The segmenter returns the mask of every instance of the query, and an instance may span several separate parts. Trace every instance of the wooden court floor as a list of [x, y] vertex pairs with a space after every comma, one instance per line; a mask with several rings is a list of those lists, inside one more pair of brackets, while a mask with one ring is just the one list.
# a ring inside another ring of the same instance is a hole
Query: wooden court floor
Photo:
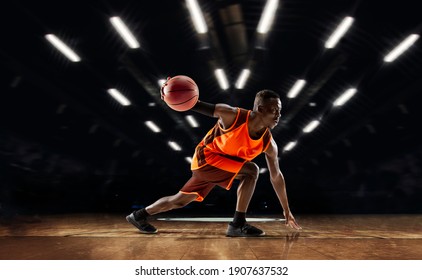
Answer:
[[281, 221], [250, 222], [266, 231], [266, 236], [257, 238], [231, 238], [225, 237], [227, 222], [211, 222], [154, 220], [150, 221], [159, 229], [159, 234], [151, 235], [142, 234], [125, 220], [125, 215], [87, 214], [70, 215], [43, 216], [36, 220], [19, 220], [0, 224], [0, 259], [5, 260], [135, 260], [139, 259], [180, 260], [274, 260], [282, 259], [307, 260], [422, 260], [422, 215], [363, 215], [295, 216], [303, 228], [299, 231], [287, 229]]

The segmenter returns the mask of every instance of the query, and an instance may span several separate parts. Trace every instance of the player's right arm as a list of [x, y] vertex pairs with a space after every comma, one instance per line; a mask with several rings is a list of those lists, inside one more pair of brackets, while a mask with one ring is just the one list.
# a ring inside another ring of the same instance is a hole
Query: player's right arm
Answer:
[[199, 101], [196, 104], [191, 110], [211, 117], [218, 118], [220, 123], [225, 129], [231, 126], [235, 120], [237, 113], [237, 108], [223, 103], [213, 104], [197, 100]]

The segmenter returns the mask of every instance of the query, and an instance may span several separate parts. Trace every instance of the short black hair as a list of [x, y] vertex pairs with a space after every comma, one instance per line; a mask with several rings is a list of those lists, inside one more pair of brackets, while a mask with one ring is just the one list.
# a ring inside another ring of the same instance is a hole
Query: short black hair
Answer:
[[271, 98], [281, 99], [279, 94], [272, 90], [266, 89], [265, 89], [258, 92], [257, 93], [255, 97], [254, 104], [254, 109], [255, 111], [258, 107], [260, 105], [266, 101], [267, 100]]
[[256, 98], [261, 98], [263, 100], [270, 98], [276, 98], [280, 99], [280, 98], [279, 94], [272, 90], [266, 89], [265, 89], [258, 92], [257, 91]]

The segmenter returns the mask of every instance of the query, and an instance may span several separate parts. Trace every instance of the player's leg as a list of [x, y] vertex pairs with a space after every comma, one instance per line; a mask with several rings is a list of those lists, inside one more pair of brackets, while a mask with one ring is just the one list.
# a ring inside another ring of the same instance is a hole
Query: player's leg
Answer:
[[232, 237], [246, 237], [261, 236], [265, 234], [263, 231], [257, 228], [246, 223], [246, 213], [251, 199], [254, 192], [259, 173], [259, 167], [254, 163], [250, 162], [246, 162], [235, 178], [240, 180], [240, 182], [237, 191], [237, 198], [236, 211], [233, 220], [229, 225], [227, 230], [226, 235]]
[[192, 177], [188, 180], [178, 193], [171, 196], [162, 197], [147, 207], [134, 212], [125, 218], [143, 233], [154, 233], [158, 231], [150, 224], [147, 221], [148, 216], [160, 213], [174, 209], [183, 207], [195, 200], [201, 202], [214, 186], [214, 183], [210, 183], [205, 180], [201, 179], [201, 176], [195, 175], [197, 171], [193, 171]]
[[126, 220], [139, 229], [143, 233], [156, 233], [157, 229], [147, 221], [148, 216], [156, 214], [174, 209], [183, 207], [196, 199], [198, 195], [192, 194], [184, 194], [180, 192], [174, 195], [163, 197], [159, 199], [155, 202], [145, 208], [135, 211], [126, 217]]
[[194, 194], [187, 194], [179, 192], [177, 194], [170, 196], [162, 197], [152, 204], [146, 207], [145, 209], [149, 215], [154, 215], [159, 213], [168, 211], [174, 209], [181, 208], [185, 206], [196, 199], [198, 195]]
[[240, 180], [240, 182], [237, 191], [237, 198], [236, 211], [242, 212], [246, 212], [251, 199], [255, 189], [259, 174], [259, 167], [255, 163], [251, 162], [246, 162], [235, 178]]

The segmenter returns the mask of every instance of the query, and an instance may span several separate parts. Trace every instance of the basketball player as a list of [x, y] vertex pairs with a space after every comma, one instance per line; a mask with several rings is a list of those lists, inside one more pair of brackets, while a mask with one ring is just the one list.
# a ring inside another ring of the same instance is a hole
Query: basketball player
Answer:
[[218, 119], [217, 123], [205, 136], [196, 148], [191, 165], [192, 176], [180, 190], [179, 192], [171, 196], [162, 197], [151, 205], [132, 213], [125, 218], [143, 233], [156, 233], [157, 229], [146, 220], [148, 216], [182, 207], [194, 201], [202, 202], [215, 185], [217, 185], [229, 190], [233, 183], [234, 179], [240, 180], [237, 191], [237, 200], [236, 209], [233, 220], [228, 226], [225, 236], [236, 237], [252, 237], [265, 235], [263, 231], [247, 223], [245, 217], [259, 174], [259, 167], [251, 161], [261, 153], [265, 153], [270, 176], [270, 180], [281, 204], [286, 221], [286, 226], [295, 229], [301, 229], [290, 210], [286, 190], [285, 181], [278, 162], [278, 148], [270, 132], [279, 122], [281, 107], [281, 102], [278, 94], [270, 90], [261, 90], [256, 95], [253, 110], [249, 110], [233, 107], [226, 104], [214, 104], [198, 101], [191, 110]]

